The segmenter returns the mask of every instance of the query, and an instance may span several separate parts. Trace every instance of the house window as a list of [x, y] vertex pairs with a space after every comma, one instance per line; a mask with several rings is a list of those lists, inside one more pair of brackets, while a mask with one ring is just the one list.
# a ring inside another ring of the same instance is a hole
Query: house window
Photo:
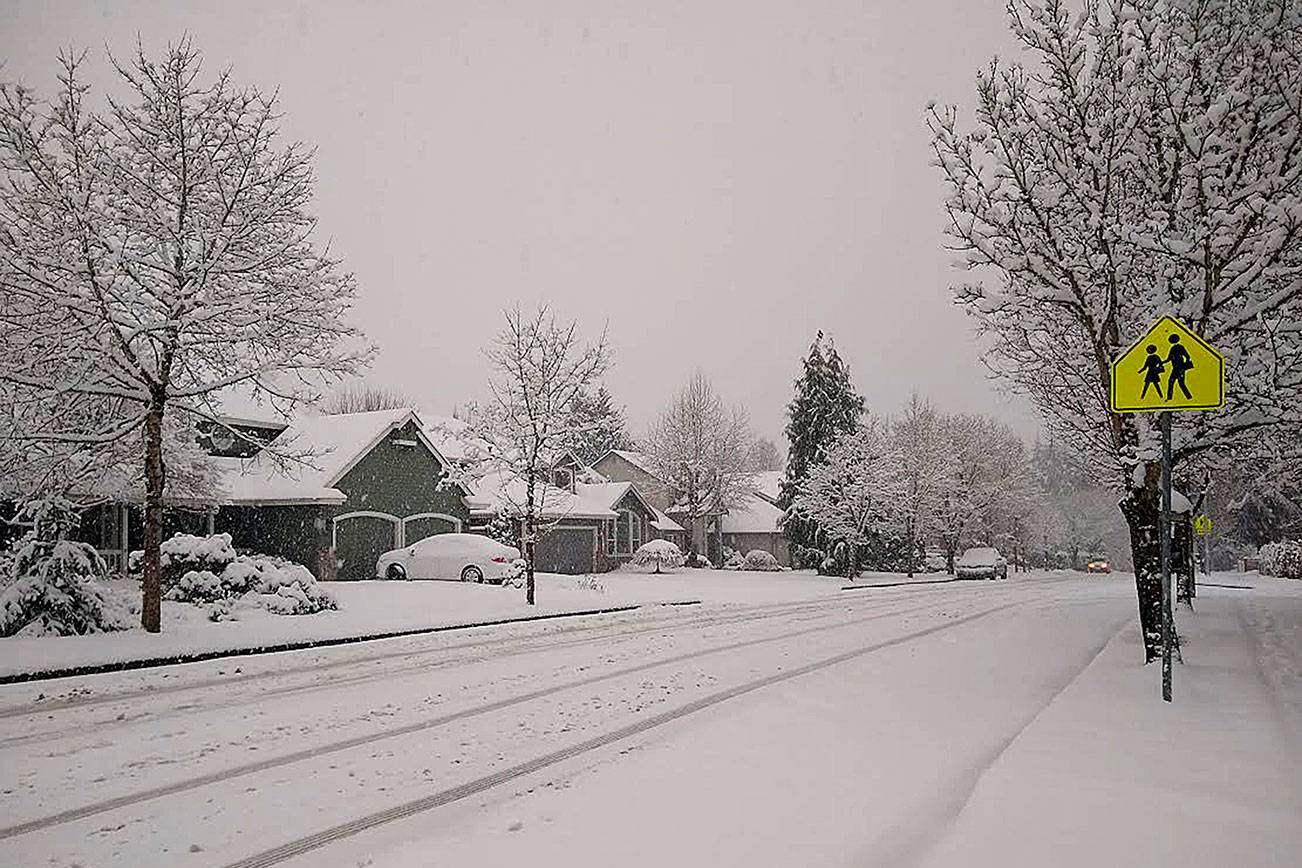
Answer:
[[642, 517], [629, 511], [628, 515], [631, 529], [631, 551], [635, 552], [640, 547], [642, 543], [643, 532], [642, 527]]
[[616, 554], [616, 546], [615, 521], [603, 521], [602, 526], [607, 554], [612, 555]]
[[627, 520], [627, 512], [622, 510], [618, 514], [616, 522], [616, 553], [625, 554], [629, 552], [629, 526]]

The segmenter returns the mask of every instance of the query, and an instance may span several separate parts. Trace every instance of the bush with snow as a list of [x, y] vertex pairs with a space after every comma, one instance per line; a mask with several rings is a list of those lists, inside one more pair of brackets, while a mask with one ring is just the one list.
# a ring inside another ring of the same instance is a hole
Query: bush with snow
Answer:
[[23, 517], [33, 521], [33, 529], [16, 541], [0, 563], [0, 636], [78, 635], [127, 629], [131, 621], [129, 612], [107, 594], [98, 581], [106, 577], [105, 564], [91, 545], [61, 539], [76, 525], [77, 513], [69, 502], [55, 498], [35, 501], [24, 507]]
[[685, 559], [683, 554], [676, 544], [668, 540], [661, 539], [647, 542], [638, 548], [632, 559], [632, 563], [636, 566], [647, 568], [654, 567], [654, 573], [661, 573], [663, 568], [671, 569], [681, 566]]
[[[198, 536], [178, 533], [160, 544], [160, 559], [162, 571], [161, 583], [164, 590], [174, 587], [183, 577], [192, 572], [207, 572], [219, 576], [237, 557], [230, 534], [224, 533], [207, 536]], [[128, 559], [128, 573], [138, 575], [142, 567], [143, 551], [132, 551]]]
[[[165, 599], [205, 606], [213, 620], [221, 620], [231, 616], [231, 604], [237, 601], [257, 606], [277, 614], [312, 614], [325, 610], [337, 609], [337, 601], [319, 586], [314, 575], [306, 567], [278, 557], [258, 555], [236, 555], [229, 534], [223, 533], [205, 537], [178, 534], [162, 544]], [[133, 553], [133, 565], [138, 563], [137, 553]]]
[[773, 555], [766, 551], [757, 549], [747, 553], [744, 562], [744, 569], [748, 571], [781, 571], [782, 567]]
[[711, 568], [713, 564], [703, 555], [698, 553], [694, 556], [686, 556], [684, 564], [690, 568]]
[[1259, 552], [1259, 571], [1265, 575], [1297, 579], [1302, 579], [1302, 541], [1285, 541], [1263, 545]]
[[740, 570], [744, 568], [745, 562], [745, 557], [740, 552], [725, 548], [725, 558], [721, 568], [727, 570]]

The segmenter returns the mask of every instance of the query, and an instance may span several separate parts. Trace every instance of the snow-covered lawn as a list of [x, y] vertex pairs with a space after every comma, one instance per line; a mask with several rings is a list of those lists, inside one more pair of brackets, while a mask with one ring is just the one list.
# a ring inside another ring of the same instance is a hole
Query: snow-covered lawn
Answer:
[[[839, 594], [844, 579], [817, 576], [811, 571], [779, 573], [680, 569], [658, 575], [630, 571], [587, 577], [538, 574], [536, 607], [525, 604], [523, 589], [436, 581], [390, 582], [377, 581], [321, 583], [339, 602], [339, 610], [299, 616], [276, 615], [254, 606], [237, 607], [235, 620], [209, 621], [201, 607], [169, 601], [163, 602], [163, 632], [154, 636], [137, 628], [123, 632], [85, 636], [0, 639], [0, 676], [147, 659], [182, 656], [524, 617], [638, 605], [698, 601], [709, 604], [777, 603]], [[135, 600], [140, 592], [135, 581], [108, 582], [112, 593]], [[858, 584], [902, 581], [902, 575], [881, 573], [862, 576]], [[937, 578], [920, 574], [919, 581]]]

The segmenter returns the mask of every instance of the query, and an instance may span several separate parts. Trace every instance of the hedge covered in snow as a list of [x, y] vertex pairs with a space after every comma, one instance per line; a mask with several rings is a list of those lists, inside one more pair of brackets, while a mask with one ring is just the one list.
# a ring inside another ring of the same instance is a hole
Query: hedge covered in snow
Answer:
[[743, 568], [748, 571], [781, 571], [783, 568], [772, 554], [766, 551], [757, 549], [746, 553]]
[[[273, 556], [236, 554], [229, 534], [222, 533], [206, 537], [178, 534], [162, 544], [164, 599], [208, 606], [211, 618], [218, 619], [228, 616], [235, 601], [252, 604], [277, 614], [296, 615], [337, 609], [337, 603], [332, 595], [319, 586], [314, 575], [304, 566]], [[129, 561], [133, 571], [139, 568], [141, 552], [133, 552]]]
[[684, 563], [685, 557], [677, 545], [668, 540], [659, 539], [647, 542], [638, 548], [632, 559], [633, 564], [640, 567], [654, 567], [654, 572], [659, 573], [665, 568], [670, 569], [678, 567]]
[[23, 507], [19, 518], [32, 521], [33, 529], [14, 542], [10, 550], [0, 555], [0, 636], [54, 636], [79, 635], [127, 629], [132, 624], [129, 610], [107, 594], [98, 581], [106, 577], [106, 565], [92, 546], [63, 539], [76, 524], [77, 513], [70, 503], [56, 497], [32, 502]]
[[1302, 579], [1302, 541], [1285, 541], [1263, 545], [1259, 551], [1259, 572], [1265, 575], [1297, 579]]

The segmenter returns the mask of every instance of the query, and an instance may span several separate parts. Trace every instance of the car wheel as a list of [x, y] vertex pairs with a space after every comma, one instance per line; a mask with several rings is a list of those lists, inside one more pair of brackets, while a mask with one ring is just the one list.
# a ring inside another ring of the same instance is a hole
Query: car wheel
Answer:
[[386, 578], [389, 580], [399, 581], [407, 579], [407, 574], [405, 569], [400, 565], [395, 563], [388, 566], [386, 572]]
[[472, 566], [467, 566], [462, 570], [460, 578], [464, 582], [482, 583], [484, 579], [482, 571], [478, 567]]

